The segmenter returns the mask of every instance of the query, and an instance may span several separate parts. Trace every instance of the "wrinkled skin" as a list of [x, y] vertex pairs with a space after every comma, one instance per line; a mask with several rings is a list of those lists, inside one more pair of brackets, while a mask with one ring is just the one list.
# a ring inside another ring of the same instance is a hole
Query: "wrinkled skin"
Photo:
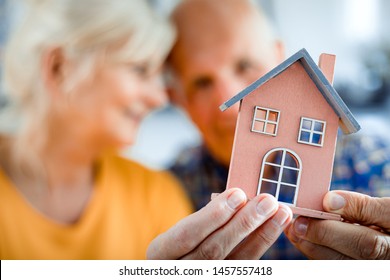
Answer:
[[323, 205], [325, 210], [329, 212], [340, 214], [344, 220], [343, 222], [337, 221], [311, 219], [303, 217], [299, 217], [285, 230], [286, 234], [290, 241], [310, 259], [386, 259], [390, 259], [390, 198], [375, 198], [365, 195], [353, 192], [341, 191], [331, 191], [324, 198]]
[[219, 195], [202, 209], [182, 220], [173, 227], [153, 240], [148, 249], [147, 259], [259, 259], [276, 240], [293, 218], [290, 208], [284, 205], [279, 205], [273, 196], [266, 194], [262, 194], [248, 201], [242, 190], [232, 188]]

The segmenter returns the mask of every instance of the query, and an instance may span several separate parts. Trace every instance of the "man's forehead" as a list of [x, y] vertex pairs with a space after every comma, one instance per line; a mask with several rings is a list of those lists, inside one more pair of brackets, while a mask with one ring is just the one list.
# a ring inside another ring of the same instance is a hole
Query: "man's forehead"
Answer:
[[263, 52], [265, 47], [269, 46], [263, 38], [257, 34], [253, 34], [246, 29], [241, 32], [237, 31], [223, 34], [220, 33], [215, 36], [202, 36], [188, 40], [179, 40], [173, 49], [171, 55], [177, 59], [186, 63], [208, 60], [226, 59], [233, 56], [241, 56], [249, 52], [253, 48]]
[[227, 63], [237, 57], [240, 50], [243, 54], [245, 52], [233, 42], [224, 41], [226, 42], [222, 42], [211, 44], [212, 43], [207, 44], [199, 45], [201, 44], [196, 45], [178, 46], [174, 49], [173, 53], [174, 61], [174, 66], [179, 70], [184, 72], [188, 72], [209, 71], [211, 67], [220, 66]]

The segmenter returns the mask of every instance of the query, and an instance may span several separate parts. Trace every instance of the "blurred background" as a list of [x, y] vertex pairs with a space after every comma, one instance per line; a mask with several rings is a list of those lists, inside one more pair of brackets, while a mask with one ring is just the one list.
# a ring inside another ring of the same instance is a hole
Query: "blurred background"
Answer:
[[[306, 48], [315, 61], [322, 52], [331, 53], [337, 55], [335, 73], [334, 86], [363, 128], [360, 133], [373, 133], [381, 135], [390, 142], [390, 1], [383, 0], [258, 0], [274, 25], [278, 35], [285, 43], [287, 57], [291, 55], [302, 48]], [[172, 106], [168, 106], [151, 114], [142, 124], [136, 145], [124, 151], [125, 155], [137, 160], [153, 168], [160, 169], [170, 165], [178, 153], [185, 147], [197, 145], [200, 140], [198, 132], [184, 113], [179, 109]], [[1, 53], [11, 26], [17, 18], [18, 13], [17, 0], [0, 0], [0, 73], [1, 71]], [[157, 11], [168, 16], [172, 8], [179, 0], [149, 0]], [[0, 94], [0, 106], [3, 101]]]

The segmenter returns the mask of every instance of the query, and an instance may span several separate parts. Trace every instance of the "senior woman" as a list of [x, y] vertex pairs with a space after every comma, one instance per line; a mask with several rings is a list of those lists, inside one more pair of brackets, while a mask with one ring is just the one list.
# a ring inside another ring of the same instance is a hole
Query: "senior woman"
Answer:
[[119, 156], [118, 150], [134, 142], [138, 126], [145, 115], [166, 100], [158, 75], [160, 66], [174, 40], [174, 32], [168, 23], [157, 18], [142, 0], [57, 0], [29, 0], [22, 24], [13, 34], [5, 53], [4, 82], [9, 104], [0, 114], [0, 259], [79, 259], [208, 258], [259, 258], [283, 230], [274, 222], [287, 212], [291, 221], [291, 211], [280, 205], [270, 195], [261, 195], [248, 202], [242, 190], [232, 189], [221, 194], [202, 210], [185, 218], [191, 211], [190, 205], [182, 189], [168, 173], [153, 171]]

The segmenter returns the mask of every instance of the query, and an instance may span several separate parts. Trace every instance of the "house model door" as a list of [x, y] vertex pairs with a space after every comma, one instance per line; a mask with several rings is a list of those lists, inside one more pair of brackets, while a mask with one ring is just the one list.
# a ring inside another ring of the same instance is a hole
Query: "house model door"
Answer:
[[257, 194], [262, 193], [268, 193], [274, 195], [278, 201], [286, 203], [295, 206], [298, 195], [300, 178], [302, 169], [302, 165], [301, 160], [297, 154], [289, 149], [281, 148], [277, 148], [271, 150], [265, 154], [262, 163], [259, 182], [257, 192]]

